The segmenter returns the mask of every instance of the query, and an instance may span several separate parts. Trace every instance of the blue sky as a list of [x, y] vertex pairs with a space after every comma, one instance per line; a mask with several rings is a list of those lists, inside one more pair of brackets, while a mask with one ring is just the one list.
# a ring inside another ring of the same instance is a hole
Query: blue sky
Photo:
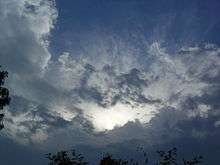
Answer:
[[55, 30], [53, 32], [53, 38], [51, 46], [53, 51], [60, 53], [68, 50], [77, 52], [80, 46], [80, 42], [86, 35], [90, 34], [99, 33], [114, 34], [131, 41], [132, 34], [137, 33], [144, 36], [148, 42], [153, 42], [156, 40], [163, 41], [167, 44], [169, 43], [173, 45], [186, 44], [191, 45], [205, 42], [209, 42], [218, 44], [220, 41], [216, 34], [219, 29], [219, 20], [218, 18], [219, 14], [218, 9], [220, 5], [218, 1], [194, 1], [177, 1], [173, 0], [165, 1], [161, 0], [151, 1], [141, 1], [143, 0], [135, 1], [99, 1], [87, 1], [85, 0], [81, 1], [75, 0], [77, 1], [66, 0], [68, 1], [57, 1], [57, 6], [59, 13], [59, 18], [57, 22]]
[[[6, 83], [10, 91], [12, 99], [10, 106], [5, 109], [5, 129], [1, 131], [0, 144], [0, 154], [4, 165], [9, 165], [19, 161], [23, 164], [45, 164], [44, 153], [65, 149], [75, 148], [86, 155], [91, 162], [95, 162], [103, 152], [110, 152], [124, 158], [135, 156], [135, 148], [141, 145], [151, 153], [158, 149], [168, 148], [176, 146], [184, 156], [188, 157], [192, 151], [204, 155], [206, 165], [210, 161], [214, 164], [219, 161], [219, 155], [220, 121], [219, 101], [220, 81], [220, 40], [218, 36], [220, 28], [219, 10], [220, 4], [219, 0], [193, 0], [153, 0], [108, 0], [59, 0], [55, 2], [48, 0], [0, 0], [0, 59], [2, 67], [9, 71], [9, 77]], [[11, 159], [10, 154], [17, 155]]]

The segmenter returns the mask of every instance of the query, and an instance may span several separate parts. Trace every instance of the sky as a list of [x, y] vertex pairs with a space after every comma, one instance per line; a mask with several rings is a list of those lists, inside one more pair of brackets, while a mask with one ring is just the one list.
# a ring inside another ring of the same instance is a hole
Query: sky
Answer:
[[220, 29], [220, 1], [214, 0], [120, 0], [0, 0], [0, 65], [10, 73], [6, 84], [11, 96], [11, 104], [5, 110], [5, 129], [0, 131], [0, 159], [3, 165], [10, 165], [15, 163], [33, 165], [46, 164], [45, 153], [74, 148], [85, 155], [89, 161], [95, 163], [106, 151], [123, 158], [138, 157], [136, 151], [137, 146], [143, 146], [149, 153], [153, 153], [157, 150], [177, 147], [182, 155], [188, 158], [195, 153], [204, 155], [204, 165], [217, 164], [220, 160], [220, 140], [220, 39], [218, 34]]

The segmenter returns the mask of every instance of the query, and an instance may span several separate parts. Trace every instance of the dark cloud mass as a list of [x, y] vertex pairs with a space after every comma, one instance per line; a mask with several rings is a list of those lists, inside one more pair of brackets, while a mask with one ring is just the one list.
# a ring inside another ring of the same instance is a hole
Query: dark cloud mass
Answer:
[[[0, 64], [10, 73], [7, 83], [12, 99], [11, 104], [5, 111], [5, 129], [1, 131], [0, 148], [8, 147], [7, 151], [0, 150], [0, 155], [3, 154], [5, 165], [13, 164], [7, 154], [10, 150], [19, 155], [14, 157], [15, 163], [19, 160], [27, 164], [37, 164], [45, 162], [43, 153], [60, 149], [68, 149], [73, 147], [83, 152], [94, 163], [102, 152], [108, 151], [124, 157], [135, 155], [135, 146], [142, 145], [150, 152], [160, 148], [178, 146], [184, 155], [189, 156], [188, 152], [195, 149], [206, 157], [206, 162], [211, 161], [213, 165], [218, 161], [220, 130], [220, 51], [218, 34], [219, 24], [217, 6], [220, 6], [219, 1], [177, 1], [130, 1], [126, 3], [122, 1], [98, 1], [82, 3], [81, 1], [70, 1], [32, 0], [0, 0]], [[26, 152], [29, 156], [24, 156]]]

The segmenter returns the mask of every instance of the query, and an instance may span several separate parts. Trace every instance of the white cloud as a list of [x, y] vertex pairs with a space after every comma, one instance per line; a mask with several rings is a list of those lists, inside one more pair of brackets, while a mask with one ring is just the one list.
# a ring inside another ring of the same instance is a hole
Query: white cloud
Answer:
[[70, 90], [80, 86], [81, 85], [80, 82], [86, 69], [85, 68], [85, 63], [82, 62], [78, 60], [78, 61], [71, 58], [69, 53], [66, 52], [61, 55], [60, 56], [57, 62], [51, 62], [47, 69], [47, 71], [45, 75], [46, 79], [46, 81], [57, 88], [64, 90]]
[[[93, 131], [98, 132], [114, 130], [116, 128], [125, 126], [129, 122], [133, 122], [137, 121], [143, 124], [149, 123], [152, 118], [157, 114], [161, 112], [160, 108], [168, 106], [181, 110], [181, 103], [185, 101], [189, 97], [200, 97], [214, 84], [208, 79], [217, 77], [220, 72], [220, 48], [211, 44], [200, 47], [185, 47], [173, 54], [169, 53], [166, 49], [156, 42], [143, 48], [146, 50], [143, 55], [139, 49], [120, 38], [98, 36], [95, 45], [90, 43], [93, 39], [84, 42], [87, 51], [90, 55], [82, 55], [80, 59], [76, 59], [68, 52], [63, 53], [56, 62], [51, 60], [51, 54], [48, 49], [49, 42], [47, 38], [56, 21], [57, 13], [56, 9], [52, 1], [42, 0], [0, 0], [0, 59], [10, 73], [9, 82], [9, 87], [12, 95], [25, 98], [27, 101], [32, 102], [45, 108], [49, 113], [66, 121], [72, 124], [78, 119], [79, 115], [90, 124], [94, 127]], [[14, 116], [9, 110], [6, 115], [9, 121], [8, 126], [8, 136], [19, 141], [23, 139], [26, 143], [30, 141], [40, 141], [47, 140], [48, 134], [48, 129], [52, 128], [43, 122], [45, 122], [39, 115], [37, 118], [32, 116], [33, 112], [29, 106], [29, 112], [22, 111]], [[189, 117], [198, 115], [207, 119], [210, 106], [205, 104], [200, 104], [196, 112], [191, 113], [187, 111]], [[37, 127], [33, 131], [26, 125], [20, 124], [24, 122], [40, 123], [41, 128]], [[148, 66], [143, 66], [146, 61]], [[84, 129], [82, 123], [80, 129]], [[76, 125], [71, 125], [74, 129]]]
[[[35, 106], [33, 105], [29, 105], [32, 107], [29, 107], [27, 112], [19, 113], [21, 114], [16, 114], [16, 116], [12, 115], [13, 114], [9, 111], [6, 111], [7, 119], [10, 119], [10, 121], [8, 121], [6, 120], [5, 124], [7, 127], [7, 129], [2, 133], [5, 133], [6, 136], [22, 144], [24, 144], [26, 145], [32, 142], [39, 143], [47, 139], [48, 136], [46, 130], [50, 127], [45, 124], [39, 124], [44, 120], [42, 117], [32, 114], [37, 110]], [[38, 123], [37, 127], [36, 124], [36, 123]], [[36, 130], [35, 128], [36, 126]]]
[[50, 31], [53, 26], [53, 23], [56, 18], [57, 14], [56, 10], [53, 5], [52, 1], [32, 0], [13, 0], [7, 1], [1, 0], [0, 3], [1, 9], [0, 28], [1, 32], [0, 37], [0, 44], [1, 54], [0, 59], [3, 64], [7, 67], [7, 69], [13, 73], [26, 74], [32, 74], [37, 74], [41, 73], [46, 66], [51, 56], [47, 48], [48, 46], [46, 38], [49, 34]]
[[104, 131], [112, 130], [115, 128], [124, 126], [126, 123], [131, 122], [135, 122], [135, 120], [139, 120], [142, 123], [148, 123], [151, 119], [157, 112], [157, 108], [153, 105], [143, 105], [139, 107], [135, 107], [133, 108], [129, 105], [127, 105], [119, 103], [115, 105], [108, 108], [104, 108], [97, 105], [97, 104], [86, 103], [78, 106], [81, 107], [79, 108], [84, 109], [84, 114], [85, 118], [92, 122], [95, 129], [97, 132]]
[[[147, 97], [155, 98], [163, 100], [166, 105], [171, 106], [178, 106], [179, 102], [186, 97], [191, 96], [201, 96], [204, 92], [204, 90], [208, 88], [213, 84], [201, 80], [207, 74], [215, 77], [219, 71], [220, 67], [219, 58], [218, 54], [220, 49], [219, 48], [207, 50], [203, 48], [196, 47], [185, 49], [187, 48], [181, 49], [185, 52], [178, 52], [175, 54], [167, 54], [165, 49], [160, 47], [159, 43], [155, 43], [149, 48], [151, 54], [157, 57], [152, 63], [150, 68], [148, 77], [155, 77], [149, 85], [143, 89], [143, 94]], [[173, 103], [173, 96], [175, 101]]]

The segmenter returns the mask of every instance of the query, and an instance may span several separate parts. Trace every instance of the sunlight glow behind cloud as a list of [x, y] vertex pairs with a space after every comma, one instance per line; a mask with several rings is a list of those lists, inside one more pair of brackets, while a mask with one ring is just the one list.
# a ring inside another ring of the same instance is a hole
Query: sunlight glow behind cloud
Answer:
[[[181, 46], [171, 53], [158, 41], [149, 42], [138, 32], [132, 34], [137, 45], [119, 36], [113, 36], [112, 32], [99, 34], [95, 33], [86, 38], [82, 38], [83, 47], [79, 58], [68, 52], [64, 52], [56, 60], [49, 51], [49, 36], [58, 15], [55, 4], [48, 0], [0, 0], [0, 59], [9, 72], [9, 88], [15, 100], [21, 99], [20, 104], [9, 107], [6, 122], [8, 129], [4, 132], [8, 137], [16, 141], [27, 143], [43, 142], [55, 133], [57, 128], [61, 125], [67, 125], [73, 129], [82, 131], [85, 135], [90, 137], [93, 133], [102, 132], [106, 134], [123, 127], [128, 123], [139, 121], [144, 127], [160, 114], [165, 109], [173, 109], [183, 116], [174, 119], [182, 121], [182, 117], [189, 120], [195, 116], [207, 119], [211, 113], [219, 114], [209, 109], [216, 107], [207, 102], [201, 103], [204, 95], [212, 96], [214, 92], [218, 91], [220, 67], [220, 49], [217, 45], [207, 44], [196, 46]], [[213, 121], [218, 127], [219, 121]], [[32, 103], [37, 106], [31, 108]], [[84, 133], [86, 129], [90, 131]]]
[[142, 105], [139, 107], [132, 107], [128, 105], [120, 103], [117, 104], [108, 108], [104, 108], [99, 106], [96, 104], [87, 103], [89, 104], [84, 104], [78, 107], [85, 109], [84, 112], [86, 118], [92, 122], [94, 127], [96, 131], [106, 131], [111, 130], [115, 128], [124, 126], [126, 123], [137, 120], [144, 124], [148, 123], [151, 119], [157, 112], [157, 108], [153, 105]]

